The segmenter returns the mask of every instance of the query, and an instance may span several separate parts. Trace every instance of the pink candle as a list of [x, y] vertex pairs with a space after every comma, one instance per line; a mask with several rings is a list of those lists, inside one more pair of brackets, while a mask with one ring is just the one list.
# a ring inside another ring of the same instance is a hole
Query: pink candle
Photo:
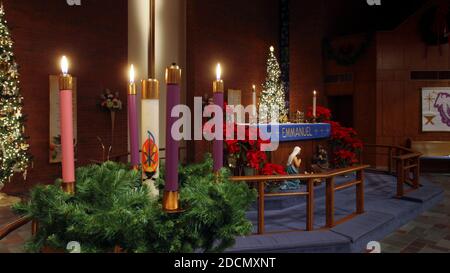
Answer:
[[72, 94], [73, 84], [73, 78], [68, 73], [68, 59], [64, 56], [61, 61], [62, 74], [59, 79], [60, 99], [60, 117], [61, 137], [62, 159], [62, 165], [63, 187], [66, 192], [74, 193], [75, 189], [75, 172], [74, 153], [73, 114]]

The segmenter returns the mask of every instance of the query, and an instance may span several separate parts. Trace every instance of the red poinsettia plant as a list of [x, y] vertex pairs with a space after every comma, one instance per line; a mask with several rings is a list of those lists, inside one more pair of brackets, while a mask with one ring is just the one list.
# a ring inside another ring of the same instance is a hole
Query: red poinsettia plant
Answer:
[[[224, 129], [226, 139], [233, 139], [231, 140], [225, 140], [227, 150], [229, 157], [233, 157], [236, 161], [238, 167], [249, 167], [264, 175], [285, 175], [286, 171], [284, 167], [280, 165], [268, 163], [268, 153], [261, 150], [261, 145], [270, 143], [267, 141], [263, 140], [259, 137], [259, 133], [257, 129], [252, 129], [248, 126], [245, 126], [245, 139], [241, 140], [238, 140], [238, 128], [237, 124], [233, 124], [227, 123]], [[227, 130], [228, 127], [234, 128], [233, 135], [230, 135], [230, 130]]]
[[[330, 121], [332, 116], [331, 111], [331, 110], [325, 107], [319, 106], [317, 106], [316, 111], [316, 122], [317, 122], [321, 123]], [[310, 107], [306, 115], [308, 119], [313, 119], [313, 111], [312, 107]]]
[[[269, 144], [271, 140], [264, 140], [260, 137], [258, 129], [254, 128], [251, 129], [248, 125], [244, 127], [245, 131], [245, 137], [239, 138], [238, 134], [239, 132], [237, 124], [227, 119], [223, 126], [223, 132], [226, 146], [226, 150], [228, 154], [228, 160], [233, 159], [235, 162], [235, 167], [241, 170], [245, 167], [248, 167], [256, 171], [257, 173], [267, 175], [285, 175], [286, 172], [283, 166], [274, 164], [268, 163], [268, 153], [261, 150], [261, 146], [264, 144]], [[214, 133], [216, 129], [214, 125], [210, 124], [205, 121], [203, 126], [204, 132]], [[229, 117], [233, 116], [233, 111], [227, 107], [227, 101], [224, 104], [224, 109], [226, 109], [226, 116]], [[242, 130], [243, 127], [239, 126]]]
[[[317, 114], [316, 121], [319, 122], [329, 123], [331, 126], [331, 132], [330, 147], [334, 157], [333, 162], [335, 168], [343, 168], [351, 166], [359, 163], [359, 158], [363, 148], [363, 143], [358, 137], [358, 133], [352, 128], [347, 128], [343, 126], [337, 122], [331, 121], [331, 112], [328, 108], [322, 107], [317, 107]], [[312, 109], [310, 109], [307, 114], [307, 118], [313, 118]]]

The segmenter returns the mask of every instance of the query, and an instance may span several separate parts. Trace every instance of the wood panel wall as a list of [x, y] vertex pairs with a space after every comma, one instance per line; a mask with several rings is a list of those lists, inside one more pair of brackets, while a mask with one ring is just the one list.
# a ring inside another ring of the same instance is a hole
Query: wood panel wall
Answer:
[[[422, 41], [418, 31], [418, 25], [422, 14], [429, 6], [439, 1], [430, 1], [430, 3], [395, 29], [391, 31], [377, 32], [371, 46], [356, 64], [348, 67], [340, 66], [333, 61], [325, 61], [325, 74], [353, 73], [354, 78], [352, 82], [340, 84], [326, 84], [325, 87], [327, 95], [337, 95], [354, 94], [355, 128], [360, 134], [365, 142], [371, 143], [406, 146], [408, 139], [419, 140], [450, 140], [450, 133], [425, 133], [421, 131], [421, 88], [426, 87], [450, 87], [450, 81], [435, 81], [411, 80], [410, 75], [411, 71], [420, 70], [428, 71], [445, 70], [450, 70], [449, 44], [442, 45], [440, 51], [438, 46], [426, 46]], [[335, 39], [335, 43], [343, 43], [358, 39], [360, 35], [353, 35]], [[377, 156], [377, 164], [385, 166], [386, 162], [382, 156]]]
[[382, 32], [377, 34], [377, 99], [376, 103], [377, 109], [377, 142], [384, 144], [394, 144], [405, 145], [408, 138], [416, 140], [450, 140], [450, 133], [421, 133], [421, 88], [426, 87], [450, 87], [450, 81], [418, 81], [410, 79], [410, 72], [416, 70], [450, 70], [450, 57], [448, 44], [441, 45], [441, 52], [438, 46], [426, 46], [421, 40], [418, 30], [418, 24], [422, 14], [423, 10], [410, 18], [396, 29], [389, 32]]

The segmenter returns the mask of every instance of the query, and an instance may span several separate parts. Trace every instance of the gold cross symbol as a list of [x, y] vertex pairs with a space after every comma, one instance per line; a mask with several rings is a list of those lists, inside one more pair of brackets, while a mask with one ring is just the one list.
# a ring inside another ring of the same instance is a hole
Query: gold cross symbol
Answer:
[[430, 125], [428, 124], [435, 125], [433, 120], [435, 120], [433, 119], [437, 116], [433, 115], [425, 115], [427, 116], [423, 116], [426, 118], [427, 122], [426, 121], [425, 125]]
[[428, 97], [425, 98], [425, 101], [427, 101], [429, 105], [429, 111], [431, 111], [431, 106], [432, 102], [437, 98], [434, 98], [431, 92], [428, 96]]

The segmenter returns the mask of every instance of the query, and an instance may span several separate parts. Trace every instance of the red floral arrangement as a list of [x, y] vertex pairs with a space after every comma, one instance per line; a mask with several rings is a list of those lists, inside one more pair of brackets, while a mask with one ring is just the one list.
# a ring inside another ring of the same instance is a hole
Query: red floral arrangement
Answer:
[[[332, 116], [331, 111], [331, 110], [325, 107], [319, 106], [317, 106], [316, 111], [316, 122], [317, 122], [321, 123], [330, 121]], [[312, 107], [310, 107], [306, 115], [308, 119], [313, 119], [313, 111]]]
[[[285, 175], [286, 171], [284, 167], [280, 165], [268, 163], [268, 154], [261, 150], [261, 145], [270, 143], [270, 141], [265, 141], [260, 138], [258, 129], [252, 129], [248, 126], [245, 126], [245, 140], [238, 140], [238, 126], [234, 123], [226, 123], [224, 126], [224, 131], [225, 139], [233, 139], [231, 140], [225, 140], [228, 155], [232, 157], [236, 160], [238, 167], [249, 167], [264, 175]], [[234, 135], [230, 135], [231, 130], [227, 130], [227, 128], [234, 128]]]
[[[245, 126], [245, 140], [237, 140], [238, 126], [235, 124], [227, 124], [224, 129], [226, 137], [234, 139], [232, 140], [225, 140], [227, 152], [231, 156], [233, 156], [241, 167], [249, 167], [264, 175], [275, 175], [279, 174], [284, 175], [286, 174], [284, 167], [280, 165], [268, 163], [268, 154], [261, 150], [261, 144], [269, 144], [269, 141], [265, 141], [260, 138], [258, 133], [259, 133], [257, 129], [250, 129], [249, 126]], [[226, 130], [226, 126], [234, 126], [234, 136], [227, 135], [229, 131]], [[257, 136], [252, 135], [254, 134], [258, 134]]]
[[282, 166], [277, 164], [267, 163], [266, 163], [262, 169], [261, 172], [262, 175], [285, 175], [287, 174], [285, 168]]
[[[330, 144], [334, 158], [332, 163], [333, 163], [335, 168], [343, 168], [351, 166], [359, 163], [359, 157], [362, 151], [363, 147], [363, 142], [358, 138], [358, 134], [353, 128], [349, 128], [343, 127], [340, 123], [331, 121], [331, 112], [328, 108], [322, 107], [317, 107], [317, 115], [316, 120], [319, 122], [329, 123], [331, 126], [331, 137]], [[312, 109], [310, 109], [307, 114], [307, 117], [311, 119], [313, 118]]]

